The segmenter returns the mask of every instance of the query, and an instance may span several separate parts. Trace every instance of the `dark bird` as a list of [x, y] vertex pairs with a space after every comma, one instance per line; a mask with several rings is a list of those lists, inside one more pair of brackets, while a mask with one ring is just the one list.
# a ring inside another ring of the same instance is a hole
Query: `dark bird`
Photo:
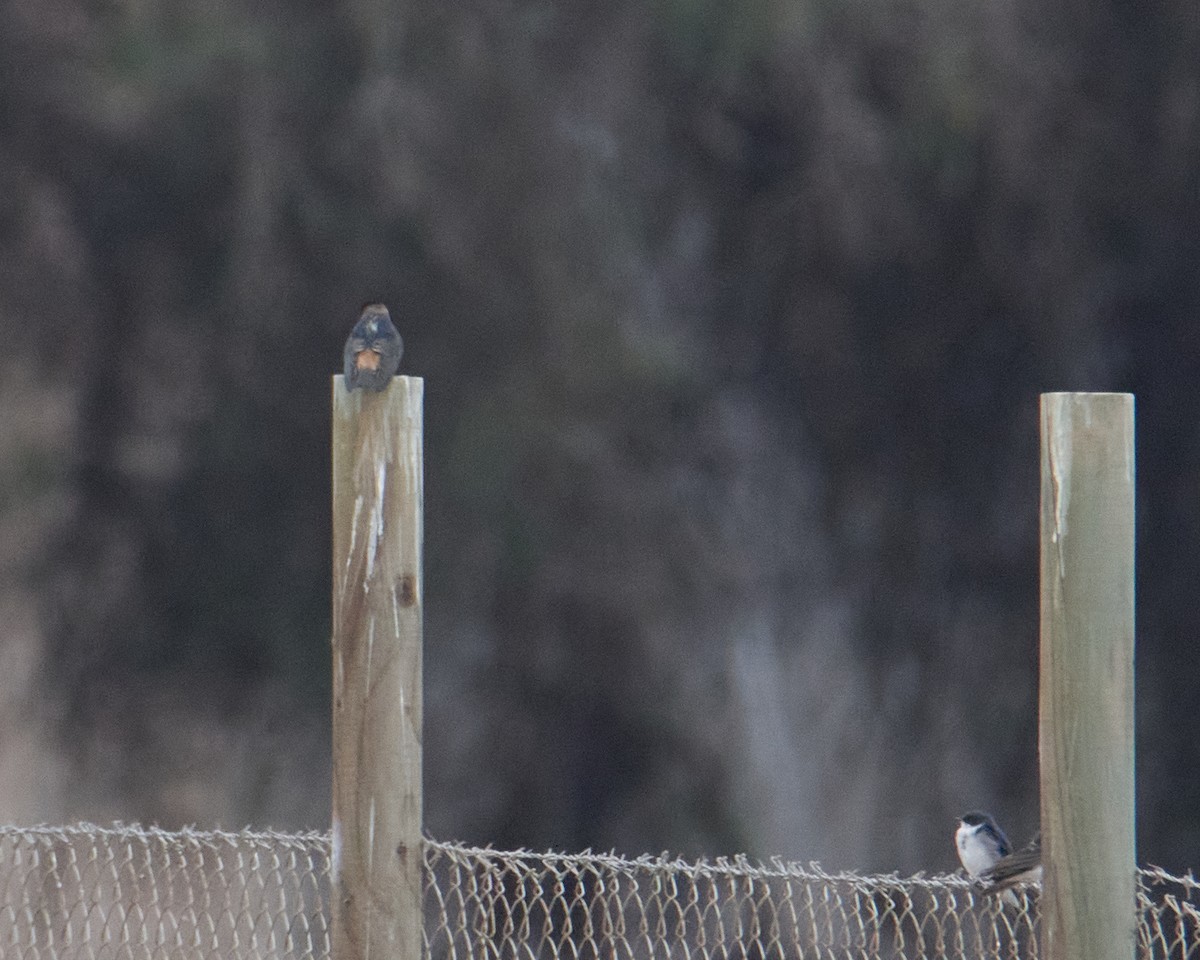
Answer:
[[1041, 882], [1042, 876], [1040, 830], [1024, 848], [1006, 855], [982, 872], [979, 878], [990, 890], [999, 891], [1020, 883]]
[[382, 391], [386, 389], [399, 366], [403, 350], [402, 338], [390, 318], [387, 308], [381, 303], [369, 303], [363, 307], [360, 317], [347, 339], [344, 352], [344, 370], [346, 389], [351, 390], [359, 388], [372, 391]]

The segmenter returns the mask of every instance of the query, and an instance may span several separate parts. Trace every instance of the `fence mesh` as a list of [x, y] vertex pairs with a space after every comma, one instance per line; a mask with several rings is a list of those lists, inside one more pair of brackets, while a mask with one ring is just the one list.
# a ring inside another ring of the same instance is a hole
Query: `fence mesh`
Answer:
[[[566, 958], [680, 958], [702, 960], [793, 958], [1037, 958], [1037, 891], [1020, 889], [1011, 900], [983, 895], [960, 876], [864, 876], [781, 862], [754, 863], [741, 859], [688, 862], [656, 856], [631, 860], [603, 854], [544, 854], [472, 848], [429, 840], [426, 845], [425, 936], [428, 957], [467, 960]], [[323, 834], [172, 832], [123, 826], [108, 829], [81, 827], [0, 828], [0, 957], [18, 960], [177, 960], [261, 960], [329, 957], [329, 839]], [[1200, 960], [1200, 882], [1150, 868], [1138, 872], [1139, 944], [1142, 957]]]

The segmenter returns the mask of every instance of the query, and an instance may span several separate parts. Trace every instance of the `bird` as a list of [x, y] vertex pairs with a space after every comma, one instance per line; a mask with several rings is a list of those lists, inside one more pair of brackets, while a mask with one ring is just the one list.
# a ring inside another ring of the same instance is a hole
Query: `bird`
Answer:
[[1001, 858], [981, 873], [979, 879], [992, 892], [1006, 891], [1016, 884], [1041, 881], [1043, 872], [1041, 858], [1041, 836], [1039, 830], [1026, 846]]
[[344, 351], [344, 379], [348, 392], [358, 388], [376, 392], [386, 390], [398, 368], [403, 351], [403, 341], [392, 321], [386, 307], [381, 303], [368, 303], [362, 307], [360, 316], [347, 339]]
[[1004, 832], [990, 815], [977, 811], [965, 813], [960, 819], [955, 834], [955, 842], [960, 862], [970, 878], [976, 880], [1011, 853], [1011, 846]]

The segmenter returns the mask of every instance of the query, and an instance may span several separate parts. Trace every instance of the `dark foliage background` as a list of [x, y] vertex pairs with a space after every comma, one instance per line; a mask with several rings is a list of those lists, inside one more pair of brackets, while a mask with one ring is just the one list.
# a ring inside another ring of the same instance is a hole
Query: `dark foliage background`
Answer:
[[1139, 398], [1139, 825], [1141, 857], [1176, 869], [1200, 863], [1200, 715], [1193, 709], [1199, 592], [1200, 12], [1184, 0], [1119, 3], [702, 0], [314, 2], [0, 0], [0, 817], [30, 822], [83, 818], [315, 827], [328, 820], [329, 382], [359, 303], [383, 298], [406, 336], [405, 370], [427, 378], [427, 825], [436, 835], [511, 846], [780, 855], [863, 869], [951, 868], [953, 817], [969, 807], [989, 807], [1020, 837], [1036, 823], [1036, 402], [1040, 390], [1133, 390]]

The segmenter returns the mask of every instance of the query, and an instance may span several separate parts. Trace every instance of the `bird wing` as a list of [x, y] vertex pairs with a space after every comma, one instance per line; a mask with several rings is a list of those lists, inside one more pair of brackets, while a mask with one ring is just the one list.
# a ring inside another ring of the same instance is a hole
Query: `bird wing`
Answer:
[[1041, 865], [1041, 855], [1040, 846], [1035, 848], [1031, 845], [1000, 859], [995, 865], [980, 874], [979, 880], [983, 883], [996, 887], [1000, 887], [1021, 881], [1030, 873]]

